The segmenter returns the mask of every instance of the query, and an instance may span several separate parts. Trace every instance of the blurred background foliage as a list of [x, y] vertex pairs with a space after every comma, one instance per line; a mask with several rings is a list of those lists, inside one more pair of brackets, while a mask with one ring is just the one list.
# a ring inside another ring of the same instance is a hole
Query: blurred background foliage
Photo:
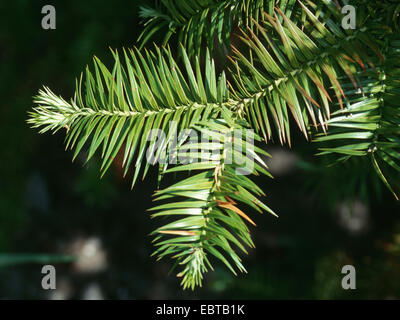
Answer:
[[[100, 181], [98, 160], [83, 166], [84, 156], [71, 163], [72, 151], [64, 151], [62, 134], [40, 136], [26, 125], [27, 112], [32, 106], [32, 97], [42, 85], [49, 85], [58, 95], [72, 96], [75, 79], [95, 55], [110, 65], [112, 57], [109, 48], [133, 47], [141, 30], [138, 8], [149, 1], [96, 0], [78, 1], [13, 0], [0, 2], [0, 153], [0, 299], [91, 299], [100, 298], [115, 299], [196, 298], [225, 299], [235, 298], [246, 299], [396, 299], [400, 298], [400, 225], [398, 217], [400, 205], [369, 172], [370, 166], [361, 161], [333, 167], [315, 156], [318, 146], [308, 143], [299, 135], [293, 139], [293, 149], [282, 148], [277, 144], [265, 147], [272, 155], [271, 170], [275, 177], [274, 181], [258, 181], [266, 192], [269, 206], [281, 215], [279, 219], [253, 214], [258, 226], [252, 229], [256, 246], [244, 260], [249, 274], [235, 277], [221, 266], [207, 276], [204, 287], [194, 292], [181, 291], [178, 279], [167, 275], [172, 263], [168, 260], [157, 262], [150, 255], [152, 251], [149, 234], [155, 228], [145, 210], [151, 206], [151, 195], [157, 184], [155, 170], [131, 192], [128, 179], [122, 179], [118, 163]], [[48, 261], [48, 255], [56, 255], [52, 263], [57, 266], [57, 290], [48, 292], [41, 289], [41, 266]], [[341, 287], [341, 267], [347, 264], [355, 265], [357, 273], [357, 289], [345, 291]], [[57, 30], [41, 29], [41, 7], [47, 4], [55, 5], [57, 13]], [[72, 255], [77, 258], [71, 262], [60, 260], [60, 255]]]

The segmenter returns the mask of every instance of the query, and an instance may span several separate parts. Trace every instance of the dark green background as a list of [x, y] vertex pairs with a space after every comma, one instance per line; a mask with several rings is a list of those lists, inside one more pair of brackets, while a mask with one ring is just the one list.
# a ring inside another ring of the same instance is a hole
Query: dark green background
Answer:
[[[359, 192], [359, 183], [353, 176], [363, 168], [360, 163], [353, 167], [326, 168], [313, 156], [317, 146], [306, 144], [302, 136], [295, 136], [292, 150], [284, 149], [285, 153], [275, 161], [290, 169], [286, 174], [277, 173], [274, 181], [265, 178], [257, 180], [267, 193], [267, 202], [280, 216], [279, 220], [267, 215], [251, 214], [258, 226], [253, 228], [256, 247], [244, 260], [249, 273], [235, 277], [218, 263], [215, 272], [208, 274], [203, 287], [193, 292], [180, 290], [178, 279], [167, 273], [172, 264], [168, 259], [157, 263], [151, 256], [152, 248], [148, 234], [155, 228], [157, 221], [151, 221], [145, 210], [151, 206], [151, 195], [156, 185], [154, 170], [130, 192], [129, 179], [123, 180], [115, 166], [100, 181], [98, 172], [99, 164], [94, 161], [85, 167], [80, 159], [71, 164], [72, 151], [64, 152], [63, 133], [40, 135], [26, 125], [27, 111], [33, 106], [32, 98], [43, 85], [49, 86], [54, 92], [68, 98], [73, 94], [75, 79], [95, 55], [109, 65], [113, 60], [108, 48], [133, 47], [141, 30], [138, 8], [144, 1], [98, 0], [53, 2], [25, 0], [0, 1], [0, 254], [62, 254], [66, 245], [77, 239], [98, 238], [107, 254], [108, 267], [101, 272], [84, 274], [74, 271], [72, 263], [57, 264], [57, 278], [69, 284], [71, 291], [70, 298], [80, 299], [90, 283], [98, 285], [104, 297], [109, 299], [162, 298], [246, 298], [262, 299], [315, 298], [319, 299], [400, 298], [399, 269], [400, 238], [399, 205], [385, 189], [378, 198], [376, 188], [370, 188], [367, 194]], [[0, 267], [0, 298], [15, 299], [47, 298], [49, 293], [41, 289], [41, 264], [27, 263]], [[359, 197], [369, 210], [368, 227], [359, 234], [351, 234], [339, 222], [337, 203]], [[357, 272], [357, 290], [347, 291], [341, 289], [341, 267], [347, 264], [355, 265]], [[41, 7], [46, 4], [54, 4], [57, 11], [57, 30], [43, 30], [41, 26]], [[279, 152], [280, 146], [274, 145], [266, 149]], [[291, 167], [283, 164], [292, 158]]]

